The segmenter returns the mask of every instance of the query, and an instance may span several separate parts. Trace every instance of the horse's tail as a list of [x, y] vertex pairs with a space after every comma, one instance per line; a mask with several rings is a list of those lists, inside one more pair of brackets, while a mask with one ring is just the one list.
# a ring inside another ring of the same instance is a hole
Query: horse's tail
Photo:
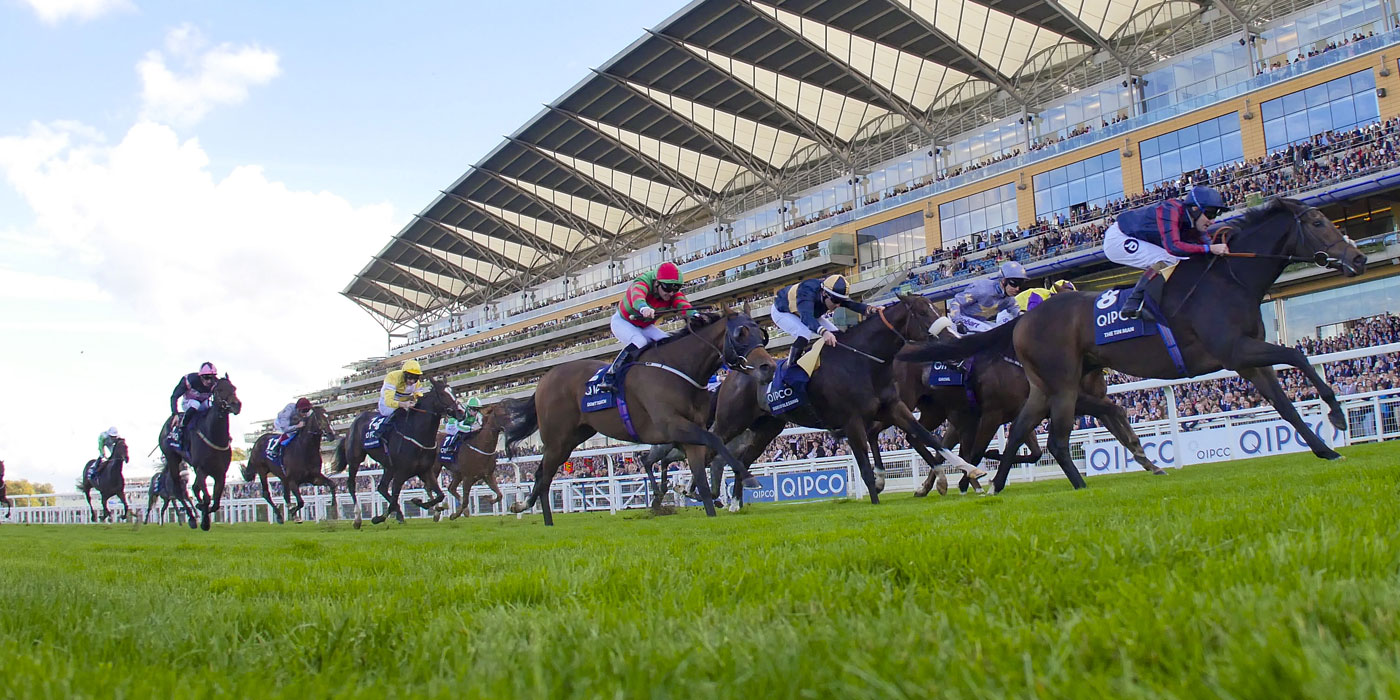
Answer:
[[988, 331], [974, 334], [951, 340], [933, 340], [899, 354], [899, 359], [912, 362], [929, 361], [960, 360], [988, 350], [1005, 350], [1010, 348], [1014, 331], [1020, 319], [1019, 317]]
[[529, 398], [515, 399], [507, 399], [501, 402], [506, 417], [505, 430], [507, 451], [511, 450], [515, 444], [530, 436], [538, 430], [538, 418], [536, 408], [536, 396], [532, 394]]
[[253, 459], [253, 455], [250, 455], [240, 467], [241, 475], [245, 482], [252, 482], [256, 476], [255, 471], [252, 465]]
[[330, 473], [335, 474], [343, 473], [348, 466], [348, 462], [346, 442], [349, 438], [345, 437], [339, 440], [335, 450], [334, 459]]

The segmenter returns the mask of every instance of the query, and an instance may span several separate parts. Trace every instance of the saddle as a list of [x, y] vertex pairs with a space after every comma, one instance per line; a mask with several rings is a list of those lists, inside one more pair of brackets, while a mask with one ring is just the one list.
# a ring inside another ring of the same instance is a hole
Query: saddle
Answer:
[[1137, 338], [1154, 335], [1161, 337], [1166, 350], [1179, 374], [1184, 377], [1188, 373], [1175, 337], [1169, 326], [1161, 320], [1167, 318], [1157, 303], [1149, 296], [1145, 298], [1145, 305], [1157, 321], [1149, 322], [1142, 319], [1125, 319], [1121, 314], [1123, 304], [1127, 297], [1126, 288], [1114, 288], [1102, 292], [1095, 301], [1095, 345], [1100, 346]]
[[625, 382], [628, 371], [638, 363], [626, 363], [617, 370], [615, 378], [616, 391], [608, 391], [600, 387], [606, 367], [600, 368], [587, 380], [581, 399], [581, 412], [590, 413], [617, 408], [625, 428], [633, 441], [640, 441], [633, 424], [625, 397]]
[[765, 392], [769, 410], [774, 415], [781, 415], [806, 402], [807, 398], [807, 386], [811, 378], [821, 363], [821, 355], [826, 343], [818, 342], [795, 361], [790, 356], [779, 362], [773, 379]]

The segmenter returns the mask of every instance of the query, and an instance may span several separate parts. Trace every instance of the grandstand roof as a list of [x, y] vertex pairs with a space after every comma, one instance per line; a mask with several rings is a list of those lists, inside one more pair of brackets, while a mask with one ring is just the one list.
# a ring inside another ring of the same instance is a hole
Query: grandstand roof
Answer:
[[[1184, 36], [1199, 44], [1215, 38], [1187, 28], [1206, 10], [1195, 2], [1167, 0], [696, 0], [627, 47], [541, 111], [447, 188], [362, 269], [342, 292], [391, 327], [461, 304], [489, 302], [742, 209], [730, 203], [756, 193], [771, 201], [892, 156], [942, 139], [1062, 96], [1066, 82], [1082, 87], [1156, 63], [1161, 43], [1171, 41], [1178, 52]], [[1254, 6], [1216, 1], [1235, 23], [1255, 17]]]

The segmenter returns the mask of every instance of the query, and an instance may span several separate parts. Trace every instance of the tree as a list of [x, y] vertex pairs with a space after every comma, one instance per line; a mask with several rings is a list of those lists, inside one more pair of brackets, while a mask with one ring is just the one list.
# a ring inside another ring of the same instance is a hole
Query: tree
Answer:
[[[55, 493], [54, 487], [47, 483], [36, 483], [23, 479], [18, 480], [5, 480], [7, 495], [11, 497], [24, 495], [51, 494]], [[38, 499], [26, 499], [15, 505], [40, 505], [51, 506], [56, 503], [56, 498], [40, 498]]]

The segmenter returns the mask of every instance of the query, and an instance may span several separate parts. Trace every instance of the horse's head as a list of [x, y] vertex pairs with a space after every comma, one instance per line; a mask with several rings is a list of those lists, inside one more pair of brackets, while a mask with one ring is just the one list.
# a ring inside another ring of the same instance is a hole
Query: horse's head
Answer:
[[115, 439], [112, 449], [111, 459], [119, 463], [124, 463], [129, 462], [129, 452], [127, 444], [124, 438], [119, 437]]
[[1312, 259], [1317, 265], [1340, 270], [1346, 277], [1361, 275], [1366, 269], [1366, 255], [1357, 248], [1354, 242], [1339, 230], [1331, 220], [1318, 209], [1293, 199], [1273, 198], [1265, 205], [1264, 209], [1288, 213], [1294, 219], [1291, 228], [1293, 235], [1286, 245], [1286, 254]]
[[430, 377], [430, 390], [419, 402], [418, 408], [439, 416], [449, 415], [460, 420], [465, 419], [466, 415], [449, 386], [447, 379], [441, 376]]
[[338, 436], [331, 424], [331, 420], [323, 407], [315, 406], [306, 420], [306, 427], [307, 431], [314, 435], [320, 436], [322, 441], [334, 441]]
[[241, 402], [237, 396], [235, 387], [226, 373], [216, 381], [211, 392], [214, 405], [227, 412], [236, 415], [241, 412]]
[[766, 350], [766, 345], [769, 339], [767, 332], [751, 318], [749, 305], [746, 303], [740, 312], [730, 308], [725, 309], [726, 332], [723, 355], [724, 362], [730, 367], [756, 376], [761, 383], [766, 383], [772, 379], [776, 369], [776, 362]]
[[927, 340], [933, 331], [934, 324], [940, 320], [940, 315], [930, 300], [918, 294], [898, 294], [899, 303], [905, 307], [905, 317], [902, 327], [902, 333], [907, 342], [921, 342]]

